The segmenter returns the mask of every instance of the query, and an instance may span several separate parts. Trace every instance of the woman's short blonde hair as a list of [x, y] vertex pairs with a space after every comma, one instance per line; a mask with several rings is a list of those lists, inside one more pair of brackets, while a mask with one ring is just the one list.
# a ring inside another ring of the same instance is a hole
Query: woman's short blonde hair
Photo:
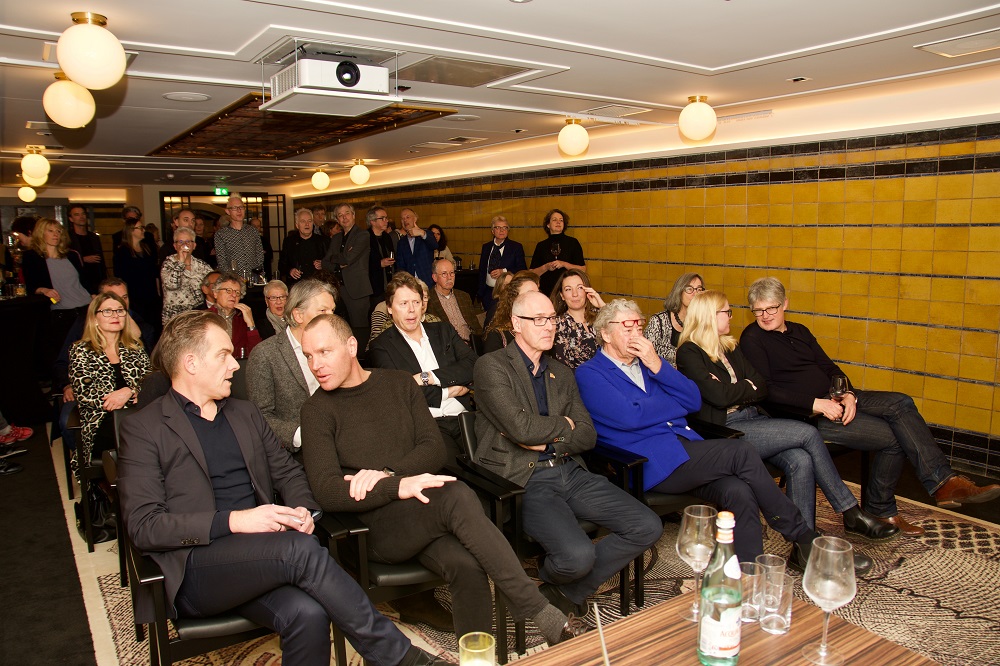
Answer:
[[31, 248], [44, 258], [48, 257], [48, 252], [44, 237], [45, 231], [52, 226], [60, 228], [60, 240], [56, 250], [58, 258], [63, 258], [67, 256], [70, 246], [70, 239], [68, 231], [64, 226], [54, 219], [48, 218], [40, 218], [35, 225], [31, 238]]
[[722, 292], [714, 290], [706, 290], [695, 295], [688, 307], [683, 329], [678, 342], [678, 348], [689, 340], [702, 349], [715, 363], [723, 353], [734, 350], [738, 341], [731, 335], [720, 336], [718, 332], [717, 314], [728, 302], [727, 297]]

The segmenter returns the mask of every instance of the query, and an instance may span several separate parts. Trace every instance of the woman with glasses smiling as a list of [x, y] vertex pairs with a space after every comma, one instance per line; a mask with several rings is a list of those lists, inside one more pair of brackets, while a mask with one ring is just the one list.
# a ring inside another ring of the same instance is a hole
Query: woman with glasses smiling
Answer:
[[665, 310], [650, 317], [644, 333], [645, 337], [652, 342], [657, 354], [671, 365], [676, 366], [676, 351], [687, 314], [687, 309], [695, 295], [705, 290], [702, 278], [698, 273], [684, 273], [677, 279], [665, 301]]
[[[134, 336], [127, 325], [128, 313], [126, 304], [117, 294], [106, 292], [94, 298], [87, 310], [83, 337], [69, 349], [69, 376], [80, 415], [81, 427], [80, 434], [85, 463], [95, 457], [100, 458], [101, 452], [114, 447], [113, 418], [106, 418], [109, 412], [124, 408], [134, 403], [142, 380], [150, 370], [150, 362], [140, 340]], [[73, 450], [71, 464], [75, 474], [79, 477], [79, 463]]]
[[161, 269], [161, 279], [163, 294], [162, 322], [164, 325], [175, 315], [181, 312], [194, 309], [203, 302], [203, 294], [201, 290], [201, 283], [212, 270], [209, 265], [193, 256], [193, 252], [196, 246], [195, 233], [192, 229], [185, 227], [178, 227], [174, 234], [174, 245], [176, 253], [166, 258]]

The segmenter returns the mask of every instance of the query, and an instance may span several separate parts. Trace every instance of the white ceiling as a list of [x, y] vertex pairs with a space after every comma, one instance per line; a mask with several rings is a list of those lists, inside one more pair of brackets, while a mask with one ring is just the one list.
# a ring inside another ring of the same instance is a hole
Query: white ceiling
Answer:
[[[836, 90], [856, 94], [884, 82], [961, 75], [974, 68], [992, 68], [1000, 85], [1000, 49], [949, 59], [913, 48], [922, 44], [1000, 28], [1000, 4], [967, 0], [841, 0], [832, 3], [803, 0], [536, 0], [518, 5], [508, 0], [370, 0], [356, 4], [323, 0], [172, 0], [168, 3], [130, 0], [46, 0], [42, 2], [3, 2], [0, 8], [0, 186], [20, 186], [18, 161], [27, 144], [45, 144], [54, 163], [50, 186], [126, 186], [164, 182], [204, 185], [223, 181], [235, 186], [272, 185], [305, 178], [319, 164], [347, 167], [355, 157], [395, 165], [441, 153], [426, 149], [412, 153], [414, 144], [460, 136], [483, 138], [474, 148], [507, 149], [521, 141], [553, 136], [562, 127], [564, 117], [614, 103], [651, 109], [630, 119], [651, 123], [674, 123], [689, 94], [707, 95], [721, 116], [777, 107], [801, 97]], [[149, 152], [262, 85], [260, 57], [291, 36], [398, 52], [400, 66], [435, 55], [529, 68], [527, 73], [479, 88], [403, 81], [405, 102], [448, 107], [481, 118], [467, 123], [439, 119], [277, 162], [195, 161], [144, 157]], [[112, 32], [135, 57], [124, 80], [110, 90], [95, 92], [98, 118], [83, 130], [52, 129], [49, 136], [25, 127], [27, 121], [46, 121], [40, 100], [57, 66], [43, 60], [46, 42], [55, 43], [75, 10], [106, 14]], [[211, 101], [192, 103], [167, 101], [163, 94], [180, 91], [208, 94]], [[796, 84], [786, 80], [799, 75], [812, 80]]]

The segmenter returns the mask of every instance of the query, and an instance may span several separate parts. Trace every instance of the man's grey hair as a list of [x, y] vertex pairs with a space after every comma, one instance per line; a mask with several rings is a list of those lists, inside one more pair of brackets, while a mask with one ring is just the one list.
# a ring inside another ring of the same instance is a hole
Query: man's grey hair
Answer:
[[216, 291], [222, 287], [225, 283], [234, 282], [239, 286], [241, 299], [245, 294], [245, 285], [242, 279], [236, 273], [228, 272], [222, 272], [216, 280], [213, 286], [213, 290]]
[[299, 208], [294, 211], [294, 218], [297, 220], [301, 216], [307, 214], [312, 217], [312, 211], [307, 208]]
[[372, 223], [373, 223], [379, 212], [387, 212], [384, 207], [376, 206], [372, 206], [367, 212], [366, 217], [366, 221], [370, 227]]
[[263, 293], [266, 299], [273, 291], [280, 290], [287, 294], [289, 290], [286, 284], [280, 280], [270, 280], [263, 288]]
[[[204, 276], [200, 286], [205, 287], [214, 288], [214, 283], [217, 278], [217, 276], [221, 274], [221, 271], [213, 270]], [[216, 276], [213, 280], [213, 275]]]
[[178, 227], [173, 233], [173, 238], [174, 242], [180, 240], [180, 236], [188, 236], [187, 240], [196, 241], [196, 234], [194, 230], [189, 227]]
[[598, 345], [603, 347], [605, 342], [602, 332], [625, 313], [634, 314], [639, 318], [644, 318], [641, 310], [637, 303], [633, 300], [621, 298], [617, 298], [608, 303], [597, 312], [593, 325]]
[[451, 266], [451, 270], [455, 270], [455, 266], [454, 262], [444, 257], [435, 260], [433, 271], [434, 275], [439, 273], [439, 266], [442, 266], [444, 264], [448, 264]]
[[335, 218], [343, 208], [349, 209], [352, 213], [356, 213], [355, 209], [352, 204], [346, 203], [340, 203], [333, 207], [333, 213]]
[[323, 293], [329, 294], [336, 303], [337, 291], [331, 284], [317, 279], [309, 278], [296, 283], [291, 289], [286, 304], [286, 318], [290, 327], [297, 328], [298, 324], [290, 313], [297, 309], [304, 309], [307, 303], [315, 297]]
[[497, 222], [504, 222], [509, 224], [507, 218], [503, 215], [499, 214], [494, 216], [491, 220], [491, 228], [496, 225]]
[[780, 304], [786, 300], [786, 294], [785, 289], [781, 282], [777, 278], [769, 277], [764, 277], [756, 280], [752, 283], [748, 291], [748, 303], [752, 309], [758, 303], [766, 301], [774, 301]]

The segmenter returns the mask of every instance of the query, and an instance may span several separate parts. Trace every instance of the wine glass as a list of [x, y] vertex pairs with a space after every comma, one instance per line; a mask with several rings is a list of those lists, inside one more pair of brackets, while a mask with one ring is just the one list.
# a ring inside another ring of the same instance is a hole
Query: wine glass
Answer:
[[[844, 396], [849, 392], [849, 383], [846, 376], [842, 375], [836, 375], [832, 377], [830, 391], [829, 390], [830, 399], [838, 403], [842, 403]], [[842, 423], [842, 418], [839, 417], [833, 421], [836, 423]]]
[[828, 648], [827, 642], [829, 618], [832, 611], [849, 603], [855, 596], [857, 591], [853, 557], [853, 548], [848, 541], [835, 537], [824, 536], [814, 539], [803, 579], [803, 589], [813, 602], [824, 611], [824, 618], [822, 642], [807, 644], [802, 650], [803, 655], [808, 661], [825, 666], [836, 666], [844, 662], [844, 655]]
[[715, 543], [715, 519], [717, 515], [717, 509], [704, 505], [687, 506], [684, 512], [676, 546], [679, 557], [691, 567], [696, 575], [695, 597], [691, 606], [679, 614], [682, 619], [698, 623], [701, 580], [702, 574], [709, 562]]
[[561, 247], [559, 242], [553, 242], [550, 246], [550, 251], [554, 259], [557, 260], [561, 252]]

